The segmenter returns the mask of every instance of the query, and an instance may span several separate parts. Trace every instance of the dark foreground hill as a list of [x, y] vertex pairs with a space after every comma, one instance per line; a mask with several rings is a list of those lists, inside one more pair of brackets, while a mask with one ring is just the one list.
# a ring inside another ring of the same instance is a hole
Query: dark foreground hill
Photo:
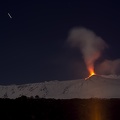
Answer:
[[45, 99], [41, 99], [37, 98], [35, 99], [23, 97], [13, 100], [14, 99], [0, 99], [0, 119], [3, 120], [24, 120], [22, 119], [29, 120], [120, 120], [120, 99], [75, 99], [65, 100]]

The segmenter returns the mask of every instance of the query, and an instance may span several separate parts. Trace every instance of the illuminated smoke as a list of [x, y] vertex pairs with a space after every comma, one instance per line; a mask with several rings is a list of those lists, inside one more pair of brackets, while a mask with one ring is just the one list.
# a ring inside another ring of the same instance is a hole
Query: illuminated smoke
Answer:
[[120, 74], [120, 59], [115, 59], [117, 60], [105, 60], [100, 64], [98, 65], [96, 69], [97, 73], [105, 75], [114, 74], [115, 75]]
[[75, 28], [71, 30], [68, 37], [67, 41], [70, 45], [71, 47], [75, 47], [79, 48], [79, 49], [81, 52], [83, 56], [85, 63], [90, 74], [94, 71], [94, 62], [100, 57], [102, 50], [107, 47], [107, 45], [103, 39], [95, 34], [94, 32], [88, 29], [84, 28]]

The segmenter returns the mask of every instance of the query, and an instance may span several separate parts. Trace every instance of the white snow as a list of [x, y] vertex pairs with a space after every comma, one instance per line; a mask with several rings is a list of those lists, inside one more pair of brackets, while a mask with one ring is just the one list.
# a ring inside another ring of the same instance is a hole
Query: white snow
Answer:
[[120, 76], [118, 75], [101, 75], [102, 77], [114, 79], [120, 79]]
[[34, 98], [37, 94], [40, 98], [48, 98], [63, 99], [82, 98], [120, 98], [120, 78], [118, 75], [117, 77], [112, 75], [110, 76], [106, 76], [100, 75], [102, 76], [95, 75], [86, 80], [82, 79], [66, 81], [54, 81], [38, 83], [27, 84], [19, 85], [0, 86], [0, 98], [9, 98], [14, 99], [19, 97], [23, 95], [29, 97], [33, 96]]

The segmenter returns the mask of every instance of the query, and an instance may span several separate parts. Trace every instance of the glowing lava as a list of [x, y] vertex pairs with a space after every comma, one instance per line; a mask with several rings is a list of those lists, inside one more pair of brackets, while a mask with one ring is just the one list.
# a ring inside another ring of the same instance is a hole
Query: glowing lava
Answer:
[[90, 74], [86, 79], [85, 77], [85, 80], [89, 78], [94, 75], [96, 75], [93, 68], [90, 68], [88, 69]]

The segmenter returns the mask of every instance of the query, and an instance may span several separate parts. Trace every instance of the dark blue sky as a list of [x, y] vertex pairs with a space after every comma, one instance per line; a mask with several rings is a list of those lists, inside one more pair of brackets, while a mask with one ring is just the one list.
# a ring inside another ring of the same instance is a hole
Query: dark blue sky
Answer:
[[[120, 42], [120, 11], [119, 2], [117, 3], [108, 1], [100, 2], [87, 2], [83, 1], [79, 2], [73, 0], [63, 1], [65, 2], [59, 1], [52, 1], [48, 0], [40, 1], [31, 0], [19, 1], [20, 0], [13, 1], [9, 0], [9, 1], [0, 2], [0, 84], [19, 84], [35, 82], [39, 82], [47, 80], [47, 81], [52, 80], [60, 80], [75, 79], [85, 77], [86, 73], [86, 69], [80, 53], [76, 50], [71, 49], [65, 42], [67, 38], [69, 30], [75, 27], [79, 27], [80, 26], [85, 27], [94, 31], [97, 35], [102, 37], [109, 45], [109, 49], [104, 52], [102, 59], [106, 58], [109, 59], [113, 59], [120, 58], [119, 46]], [[12, 19], [9, 18], [8, 13], [11, 13]]]

